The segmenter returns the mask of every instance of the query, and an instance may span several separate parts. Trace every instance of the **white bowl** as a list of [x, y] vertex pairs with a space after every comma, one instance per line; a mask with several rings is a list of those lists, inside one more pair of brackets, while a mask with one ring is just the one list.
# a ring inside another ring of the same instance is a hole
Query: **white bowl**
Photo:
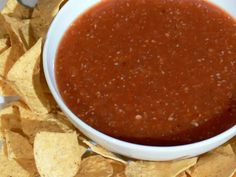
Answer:
[[[165, 147], [149, 146], [139, 145], [130, 143], [113, 138], [102, 133], [94, 129], [85, 123], [81, 120], [74, 114], [70, 110], [65, 104], [62, 99], [59, 93], [55, 79], [54, 70], [55, 57], [59, 43], [65, 32], [69, 26], [78, 16], [84, 12], [89, 8], [94, 5], [100, 2], [101, 0], [70, 0], [60, 11], [53, 22], [48, 32], [44, 48], [43, 58], [43, 62], [44, 70], [47, 82], [52, 93], [56, 101], [71, 122], [82, 132], [88, 137], [92, 140], [104, 147], [110, 151], [126, 156], [137, 159], [157, 161], [163, 161], [193, 157], [202, 154], [215, 148], [221, 145], [236, 135], [236, 126], [212, 138], [196, 143], [186, 145]], [[236, 18], [236, 0], [209, 0], [213, 3], [219, 6], [224, 9]]]

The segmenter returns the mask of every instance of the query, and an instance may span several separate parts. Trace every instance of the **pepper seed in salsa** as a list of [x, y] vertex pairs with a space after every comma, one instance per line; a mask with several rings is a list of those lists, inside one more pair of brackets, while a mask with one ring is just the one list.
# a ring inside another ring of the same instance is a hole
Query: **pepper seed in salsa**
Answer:
[[217, 7], [203, 0], [104, 0], [77, 18], [66, 32], [59, 46], [55, 66], [55, 73], [60, 94], [68, 107], [82, 120], [99, 131], [118, 139], [134, 143], [149, 145], [159, 145], [163, 146], [187, 144], [207, 139], [221, 133], [236, 124], [236, 20]]

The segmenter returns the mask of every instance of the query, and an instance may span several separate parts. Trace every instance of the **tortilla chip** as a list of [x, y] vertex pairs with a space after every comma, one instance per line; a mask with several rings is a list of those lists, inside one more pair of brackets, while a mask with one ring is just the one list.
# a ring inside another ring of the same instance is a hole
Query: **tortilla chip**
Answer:
[[10, 107], [7, 107], [3, 109], [0, 110], [0, 116], [8, 114], [14, 114], [16, 111], [16, 107], [12, 106], [8, 106]]
[[23, 168], [14, 160], [9, 160], [6, 156], [0, 155], [0, 177], [30, 177], [30, 174]]
[[78, 171], [82, 156], [86, 151], [84, 147], [79, 145], [76, 133], [56, 133], [42, 132], [37, 134], [35, 139], [34, 146], [34, 154], [37, 168], [41, 176], [48, 177], [65, 177], [65, 173], [67, 177], [74, 177]]
[[6, 145], [5, 137], [4, 136], [0, 128], [0, 156], [5, 155], [7, 154]]
[[19, 28], [19, 33], [22, 41], [26, 49], [30, 49], [37, 41], [35, 40], [34, 35], [32, 29], [30, 25], [30, 20], [25, 20], [24, 24]]
[[1, 95], [6, 96], [13, 96], [18, 95], [16, 93], [8, 83], [4, 82], [3, 83], [0, 79], [0, 91]]
[[2, 126], [4, 129], [5, 130], [21, 131], [21, 124], [20, 117], [17, 115], [13, 113], [11, 114], [6, 114], [1, 116], [1, 120]]
[[4, 67], [2, 68], [4, 71], [4, 73], [0, 75], [5, 76], [6, 76], [8, 72], [13, 65], [18, 59], [20, 56], [24, 54], [25, 50], [23, 43], [18, 33], [17, 29], [14, 29], [14, 27], [11, 22], [11, 18], [4, 16], [5, 22], [4, 20], [4, 25], [5, 25], [8, 32], [10, 36], [11, 45], [11, 49], [9, 54], [4, 61]]
[[0, 95], [7, 96], [12, 96], [16, 95], [15, 91], [13, 90], [9, 84], [4, 81], [0, 80]]
[[[22, 20], [18, 18], [10, 17], [6, 15], [3, 15], [3, 19], [8, 23], [11, 24], [11, 30], [12, 28], [14, 32], [20, 42], [24, 45], [24, 49], [29, 49], [37, 42], [34, 38], [34, 35], [32, 29], [30, 25], [30, 20], [26, 19], [27, 20]], [[14, 45], [16, 45], [13, 42], [11, 43]]]
[[232, 140], [229, 142], [231, 146], [232, 147], [235, 154], [236, 154], [236, 137], [232, 138], [234, 139], [230, 139]]
[[58, 12], [60, 7], [60, 4], [64, 1], [62, 0], [39, 0], [37, 8], [34, 10], [33, 14], [33, 18], [31, 22], [32, 28], [35, 35], [36, 40], [37, 39], [45, 36], [50, 24], [55, 16]]
[[193, 158], [189, 159], [181, 160], [177, 161], [161, 162], [147, 162], [142, 161], [132, 162], [129, 163], [126, 168], [125, 173], [127, 177], [151, 177], [155, 176], [162, 177], [174, 177], [183, 172], [191, 167], [196, 164], [197, 160], [197, 158]]
[[21, 109], [21, 123], [23, 132], [28, 136], [31, 143], [33, 143], [35, 137], [37, 133], [44, 131], [51, 132], [56, 132], [61, 133], [68, 132], [66, 133], [73, 132], [74, 132], [75, 128], [74, 129], [73, 125], [66, 121], [65, 123], [64, 118], [64, 116], [59, 114], [55, 114], [37, 115], [31, 113], [26, 111], [24, 113]]
[[11, 51], [11, 47], [9, 48], [0, 54], [0, 74], [1, 76], [5, 76], [5, 74], [10, 68], [10, 66], [8, 66], [8, 61]]
[[5, 15], [3, 17], [2, 15], [3, 23], [10, 37], [11, 47], [10, 53], [8, 57], [5, 62], [6, 63], [5, 65], [6, 67], [4, 68], [5, 72], [3, 76], [6, 76], [9, 70], [13, 65], [19, 58], [21, 56], [25, 53], [25, 48], [19, 34], [18, 30], [20, 25], [22, 25], [22, 23], [19, 23], [16, 19], [9, 17]]
[[[6, 38], [3, 38], [1, 39], [0, 40], [0, 54], [6, 50], [8, 48], [9, 48], [8, 40], [10, 39]], [[1, 59], [1, 55], [0, 57]]]
[[125, 166], [124, 164], [117, 161], [111, 160], [109, 159], [110, 164], [111, 164], [113, 169], [113, 173], [112, 177], [126, 177], [125, 172]]
[[0, 111], [0, 128], [3, 132], [4, 130], [3, 134], [4, 132], [5, 134], [5, 130], [20, 130], [21, 128], [20, 118], [19, 116], [17, 107], [13, 106], [9, 106], [5, 108]]
[[31, 177], [38, 177], [40, 176], [37, 170], [36, 165], [34, 159], [19, 159], [15, 160], [17, 161], [19, 165], [29, 173]]
[[201, 157], [200, 157], [198, 162], [190, 171], [190, 175], [193, 177], [229, 177], [234, 174], [236, 167], [236, 158], [234, 153], [230, 145], [226, 145], [228, 146], [223, 146], [213, 151], [212, 151]]
[[43, 92], [41, 88], [40, 79], [40, 72], [39, 68], [40, 64], [41, 49], [42, 43], [42, 39], [40, 39], [36, 44], [17, 61], [14, 65], [9, 72], [7, 76], [7, 79], [13, 83], [13, 89], [18, 93], [33, 112], [41, 114], [44, 114], [49, 112], [51, 108], [49, 102]]
[[83, 139], [83, 142], [90, 147], [91, 150], [96, 153], [103, 156], [104, 157], [118, 161], [125, 164], [128, 163], [122, 159], [118, 157], [114, 154], [110, 152], [98, 145], [95, 145], [85, 139]]
[[175, 177], [188, 177], [186, 173], [184, 172], [180, 174]]
[[22, 19], [30, 18], [32, 14], [33, 9], [27, 8], [19, 3], [17, 0], [8, 0], [4, 8], [1, 13], [4, 14], [5, 14], [12, 17], [16, 17]]
[[77, 173], [76, 177], [111, 177], [113, 173], [113, 168], [110, 162], [106, 159], [101, 156], [97, 155], [93, 156], [91, 156], [86, 158], [82, 160], [78, 174]]
[[8, 154], [8, 158], [11, 159], [33, 159], [33, 150], [32, 146], [27, 139], [18, 133], [10, 131], [6, 131], [5, 133], [7, 145]]
[[4, 25], [2, 25], [4, 22], [2, 18], [0, 18], [0, 25], [1, 23], [0, 28], [0, 36], [1, 40], [3, 38], [8, 38], [9, 36], [6, 30]]

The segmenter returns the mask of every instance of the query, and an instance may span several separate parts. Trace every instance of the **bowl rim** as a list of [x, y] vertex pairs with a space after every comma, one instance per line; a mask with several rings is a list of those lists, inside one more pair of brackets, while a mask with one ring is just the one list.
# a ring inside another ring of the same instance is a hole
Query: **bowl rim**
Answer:
[[[54, 88], [53, 81], [54, 80], [56, 84], [54, 67], [50, 68], [48, 64], [48, 58], [47, 53], [48, 53], [50, 49], [49, 42], [49, 38], [52, 38], [52, 35], [53, 27], [59, 20], [63, 13], [63, 8], [68, 5], [70, 1], [74, 1], [73, 0], [69, 0], [59, 12], [51, 24], [46, 36], [45, 42], [43, 48], [43, 68], [46, 80], [50, 90], [54, 98], [59, 106], [62, 110], [66, 114], [68, 119], [77, 127], [82, 127], [88, 131], [89, 132], [93, 132], [91, 133], [95, 134], [102, 139], [104, 139], [108, 142], [112, 142], [112, 143], [123, 147], [127, 147], [138, 150], [152, 151], [165, 152], [175, 152], [184, 150], [189, 149], [198, 148], [219, 142], [230, 136], [234, 137], [235, 135], [236, 137], [236, 125], [230, 128], [219, 134], [205, 140], [200, 141], [198, 142], [181, 145], [167, 146], [154, 146], [138, 144], [133, 143], [126, 141], [121, 140], [105, 134], [97, 130], [86, 123], [73, 113], [67, 106], [64, 102], [59, 93], [58, 88]], [[50, 76], [50, 70], [53, 70], [53, 76], [53, 80], [52, 80]], [[56, 55], [54, 55], [53, 62], [55, 65], [55, 61]]]

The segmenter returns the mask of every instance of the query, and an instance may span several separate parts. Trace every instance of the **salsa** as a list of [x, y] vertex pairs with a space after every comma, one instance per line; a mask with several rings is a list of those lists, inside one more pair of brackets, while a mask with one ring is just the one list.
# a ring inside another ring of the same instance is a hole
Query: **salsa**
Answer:
[[93, 7], [80, 16], [70, 26], [60, 43], [55, 64], [55, 73], [59, 91], [66, 105], [82, 120], [99, 131], [118, 139], [134, 143], [149, 145], [159, 145], [163, 146], [187, 144], [207, 139], [225, 131], [236, 124], [236, 21], [225, 12], [212, 4], [201, 0], [104, 0]]

